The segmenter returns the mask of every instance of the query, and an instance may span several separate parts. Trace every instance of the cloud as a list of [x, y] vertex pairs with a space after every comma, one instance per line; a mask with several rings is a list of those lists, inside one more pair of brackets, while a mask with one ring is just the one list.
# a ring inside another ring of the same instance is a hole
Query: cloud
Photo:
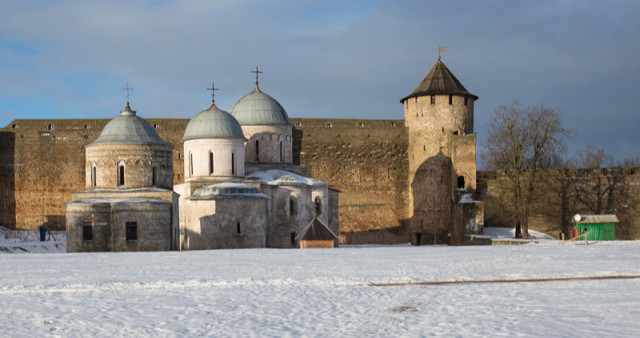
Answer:
[[[639, 52], [640, 6], [634, 2], [569, 1], [497, 2], [458, 1], [439, 3], [419, 1], [272, 1], [68, 1], [13, 1], [0, 5], [0, 100], [0, 123], [5, 124], [17, 117], [62, 118], [72, 116], [112, 117], [123, 107], [124, 94], [119, 90], [127, 80], [135, 88], [131, 102], [143, 117], [191, 117], [209, 104], [209, 93], [205, 90], [213, 80], [220, 89], [216, 97], [218, 105], [228, 110], [238, 98], [252, 90], [254, 78], [250, 72], [257, 64], [265, 72], [260, 79], [262, 89], [279, 100], [293, 117], [402, 119], [402, 105], [397, 101], [411, 91], [437, 59], [437, 46], [449, 47], [442, 59], [471, 93], [481, 96], [476, 105], [476, 130], [481, 143], [486, 136], [484, 129], [493, 109], [515, 97], [530, 105], [542, 102], [565, 111], [565, 124], [579, 127], [577, 142], [586, 144], [598, 130], [608, 133], [597, 137], [607, 150], [617, 144], [638, 144], [639, 135], [617, 133], [636, 121], [635, 100], [640, 72], [637, 65]], [[624, 154], [634, 150], [627, 145]]]

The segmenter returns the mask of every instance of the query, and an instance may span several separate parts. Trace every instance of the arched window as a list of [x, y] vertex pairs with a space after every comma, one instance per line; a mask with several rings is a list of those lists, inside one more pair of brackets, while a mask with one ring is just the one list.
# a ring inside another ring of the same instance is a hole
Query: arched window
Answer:
[[213, 152], [209, 152], [209, 175], [213, 174], [214, 172], [214, 156]]
[[236, 174], [236, 168], [235, 157], [235, 153], [232, 153], [231, 156], [231, 174], [234, 175]]
[[96, 165], [92, 166], [91, 177], [91, 183], [94, 188], [97, 184], [96, 183]]
[[295, 197], [291, 196], [290, 198], [289, 205], [290, 212], [290, 216], [295, 216], [297, 213], [296, 201]]
[[193, 157], [192, 153], [189, 153], [189, 175], [192, 176], [193, 174]]
[[124, 186], [125, 184], [125, 168], [123, 164], [120, 164], [118, 167], [118, 186]]
[[259, 142], [260, 141], [256, 140], [255, 145], [255, 161], [258, 162], [260, 161], [259, 150]]
[[316, 215], [320, 215], [322, 212], [322, 199], [319, 197], [321, 196], [316, 196], [315, 201], [314, 199], [315, 205], [315, 209]]

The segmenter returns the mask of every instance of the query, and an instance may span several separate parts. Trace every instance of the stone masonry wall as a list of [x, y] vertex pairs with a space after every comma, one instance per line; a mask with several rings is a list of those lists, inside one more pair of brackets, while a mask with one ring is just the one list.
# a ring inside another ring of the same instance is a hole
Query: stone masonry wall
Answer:
[[294, 164], [312, 167], [311, 176], [328, 182], [336, 189], [340, 190], [339, 207], [340, 243], [405, 243], [409, 241], [406, 231], [408, 184], [407, 134], [402, 120], [298, 119], [291, 119], [294, 126], [293, 157]]

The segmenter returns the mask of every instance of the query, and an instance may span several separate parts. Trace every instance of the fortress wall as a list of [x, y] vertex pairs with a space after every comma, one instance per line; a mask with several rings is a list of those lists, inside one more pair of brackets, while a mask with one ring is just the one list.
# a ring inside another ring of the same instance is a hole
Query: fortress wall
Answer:
[[391, 243], [408, 242], [404, 228], [407, 217], [408, 180], [407, 133], [402, 120], [311, 119], [291, 119], [294, 126], [294, 164], [312, 167], [310, 176], [326, 181], [341, 192], [339, 199], [339, 224], [341, 236], [340, 243]]

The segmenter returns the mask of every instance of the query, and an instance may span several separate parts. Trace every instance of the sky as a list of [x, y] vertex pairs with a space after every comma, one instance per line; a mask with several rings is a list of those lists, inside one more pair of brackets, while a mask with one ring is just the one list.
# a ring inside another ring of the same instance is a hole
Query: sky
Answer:
[[15, 119], [112, 118], [125, 106], [125, 82], [134, 88], [130, 98], [132, 108], [145, 118], [190, 118], [210, 106], [211, 94], [207, 89], [215, 82], [217, 107], [228, 111], [235, 101], [253, 90], [255, 79], [251, 71], [260, 66], [260, 88], [283, 104], [290, 117], [377, 119], [403, 119], [403, 107], [399, 100], [411, 92], [437, 60], [439, 46], [448, 47], [441, 59], [469, 91], [476, 95], [475, 122], [479, 153], [487, 135], [487, 124], [498, 106], [516, 99], [526, 105], [545, 104], [563, 113], [563, 126], [573, 130], [576, 136], [569, 140], [569, 155], [591, 143], [619, 159], [638, 156], [640, 116], [637, 99], [640, 88], [640, 2], [631, 0], [483, 1], [387, 1], [383, 0], [341, 1], [259, 0], [173, 1], [1, 0], [0, 5], [0, 126], [6, 126]]

